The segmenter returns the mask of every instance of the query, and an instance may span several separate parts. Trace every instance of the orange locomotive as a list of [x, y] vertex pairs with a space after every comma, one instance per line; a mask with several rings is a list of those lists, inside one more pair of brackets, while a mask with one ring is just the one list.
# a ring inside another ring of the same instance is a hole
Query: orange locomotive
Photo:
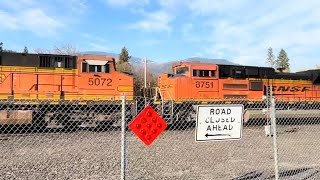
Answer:
[[[53, 127], [63, 126], [68, 121], [76, 122], [83, 126], [94, 125], [98, 122], [113, 122], [110, 118], [120, 111], [115, 111], [120, 104], [121, 96], [126, 95], [129, 99], [133, 99], [133, 78], [129, 75], [117, 72], [115, 68], [115, 62], [114, 58], [106, 56], [87, 55], [75, 56], [47, 54], [26, 54], [20, 53], [0, 52], [0, 101], [2, 102], [0, 112], [0, 125], [15, 124], [31, 124], [43, 122], [47, 125]], [[120, 102], [116, 104], [109, 103], [108, 107], [102, 105], [92, 108], [92, 112], [80, 113], [68, 106], [68, 101], [77, 102], [86, 106], [108, 100], [112, 100], [112, 102]], [[66, 110], [62, 113], [58, 113], [57, 108], [63, 106]], [[11, 102], [15, 102], [14, 107]]]
[[207, 63], [187, 62], [181, 62], [173, 65], [173, 74], [162, 74], [159, 78], [159, 94], [164, 105], [162, 107], [162, 113], [168, 121], [175, 121], [179, 119], [190, 119], [190, 114], [185, 111], [193, 105], [201, 103], [226, 103], [226, 101], [241, 101], [246, 108], [255, 107], [263, 107], [265, 104], [264, 100], [268, 94], [268, 87], [272, 87], [274, 97], [280, 102], [295, 105], [310, 101], [315, 102], [320, 99], [320, 70], [310, 70], [302, 72], [293, 73], [275, 72], [274, 68], [262, 67], [227, 65], [220, 65]]

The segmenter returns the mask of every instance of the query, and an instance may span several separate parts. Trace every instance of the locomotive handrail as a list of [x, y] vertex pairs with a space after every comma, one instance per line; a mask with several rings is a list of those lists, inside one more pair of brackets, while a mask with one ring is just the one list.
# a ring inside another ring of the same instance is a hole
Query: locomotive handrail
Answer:
[[[164, 101], [162, 93], [165, 91], [168, 93], [169, 97], [170, 100], [169, 100], [172, 104], [173, 105], [173, 99], [170, 93], [166, 90], [162, 91], [159, 87], [159, 93], [161, 97], [161, 111], [163, 115], [164, 105]], [[172, 107], [172, 114], [173, 112], [173, 106]]]

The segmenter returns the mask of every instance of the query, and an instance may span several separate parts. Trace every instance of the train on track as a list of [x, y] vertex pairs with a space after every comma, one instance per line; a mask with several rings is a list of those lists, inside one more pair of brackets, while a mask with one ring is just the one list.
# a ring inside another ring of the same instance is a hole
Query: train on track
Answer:
[[[128, 74], [116, 71], [115, 61], [114, 57], [95, 55], [82, 55], [76, 56], [52, 54], [32, 54], [5, 52], [0, 52], [0, 125], [33, 125], [42, 127], [59, 128], [75, 124], [80, 127], [94, 127], [102, 124], [117, 125], [121, 117], [121, 97], [126, 95], [129, 109], [137, 114], [146, 104], [137, 102], [139, 98], [134, 96], [134, 78]], [[316, 103], [320, 98], [320, 70], [311, 70], [294, 73], [276, 72], [274, 68], [249, 66], [215, 64], [195, 62], [180, 62], [172, 65], [173, 74], [161, 74], [158, 78], [158, 86], [144, 91], [144, 96], [159, 112], [164, 119], [170, 124], [195, 121], [195, 105], [200, 104], [242, 102], [246, 109], [265, 106], [265, 101], [271, 87], [274, 97], [280, 102], [294, 106], [301, 104]]]

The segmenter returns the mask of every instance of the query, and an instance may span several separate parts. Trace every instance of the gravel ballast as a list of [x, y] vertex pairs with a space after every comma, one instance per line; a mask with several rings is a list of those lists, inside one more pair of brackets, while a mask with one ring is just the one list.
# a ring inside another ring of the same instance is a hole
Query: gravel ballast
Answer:
[[[215, 142], [195, 142], [195, 129], [165, 131], [150, 147], [145, 146], [132, 132], [127, 131], [127, 168], [127, 179], [257, 179], [274, 179], [274, 162], [272, 137], [265, 136], [264, 127], [246, 127], [243, 131], [243, 136], [241, 140]], [[0, 134], [0, 179], [120, 179], [121, 157], [121, 130], [103, 131], [95, 131], [82, 130], [74, 132], [70, 132], [11, 134]], [[283, 179], [319, 179], [320, 156], [318, 152], [320, 145], [320, 125], [315, 125], [308, 126], [278, 127], [278, 143], [279, 169]]]

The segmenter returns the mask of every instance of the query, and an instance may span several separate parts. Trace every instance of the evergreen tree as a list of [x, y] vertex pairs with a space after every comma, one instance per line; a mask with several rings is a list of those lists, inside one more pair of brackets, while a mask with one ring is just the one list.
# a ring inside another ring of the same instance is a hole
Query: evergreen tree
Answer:
[[119, 60], [116, 65], [116, 69], [121, 72], [130, 73], [128, 74], [132, 73], [132, 68], [129, 62], [129, 58], [130, 60], [131, 56], [130, 57], [128, 51], [126, 47], [123, 47], [121, 50], [120, 57], [119, 55]]
[[284, 51], [286, 50], [281, 49], [281, 50], [277, 58], [276, 63], [276, 68], [281, 71], [284, 70], [288, 70], [289, 72], [290, 68], [289, 59], [286, 52]]
[[130, 60], [131, 56], [130, 57], [128, 51], [126, 47], [123, 47], [121, 51], [119, 59], [120, 63], [126, 62], [129, 63], [129, 58]]
[[28, 49], [25, 45], [23, 53], [24, 52], [26, 55], [28, 53]]
[[275, 64], [275, 57], [273, 53], [273, 51], [271, 47], [269, 47], [268, 50], [267, 58], [266, 62], [269, 66], [270, 67], [274, 68]]

